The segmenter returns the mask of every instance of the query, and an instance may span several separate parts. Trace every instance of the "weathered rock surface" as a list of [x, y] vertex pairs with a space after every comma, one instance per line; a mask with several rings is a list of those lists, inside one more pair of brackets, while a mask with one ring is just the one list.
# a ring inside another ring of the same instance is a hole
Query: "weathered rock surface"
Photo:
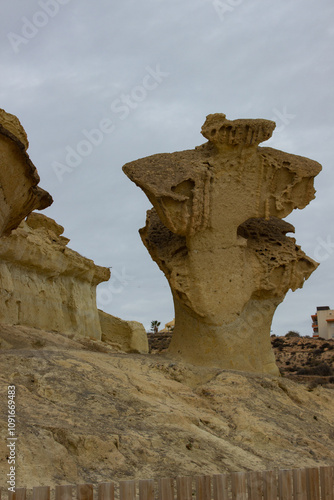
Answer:
[[318, 265], [295, 244], [295, 239], [286, 237], [286, 233], [294, 230], [293, 226], [280, 220], [296, 208], [304, 208], [314, 197], [313, 179], [321, 171], [321, 165], [309, 159], [268, 148], [261, 148], [257, 145], [271, 136], [275, 123], [267, 120], [227, 120], [224, 114], [208, 115], [201, 132], [209, 142], [193, 150], [152, 156], [126, 164], [123, 169], [127, 176], [142, 188], [154, 206], [147, 214], [146, 226], [140, 232], [144, 244], [168, 279], [173, 295], [175, 310], [175, 328], [169, 351], [174, 356], [198, 365], [272, 373], [278, 373], [270, 343], [270, 327], [275, 310], [289, 289], [299, 288]]
[[[277, 365], [282, 375], [296, 382], [307, 384], [311, 389], [318, 385], [324, 385], [334, 389], [334, 339], [328, 340], [318, 338], [302, 337], [276, 336], [271, 334], [271, 341]], [[158, 334], [148, 333], [149, 346], [150, 352], [156, 354], [167, 350], [170, 344], [173, 332], [160, 332]]]
[[160, 332], [156, 333], [152, 332], [148, 332], [147, 334], [149, 346], [149, 352], [153, 352], [154, 353], [163, 351], [168, 349], [169, 346], [172, 338], [173, 332], [171, 331], [163, 331], [165, 332]]
[[37, 186], [40, 180], [36, 168], [30, 160], [26, 151], [28, 147], [28, 143], [27, 136], [22, 126], [16, 117], [0, 109], [0, 236], [4, 234], [9, 234], [12, 229], [16, 228], [25, 217], [35, 209], [41, 210], [49, 206], [53, 201], [51, 196], [45, 191]]
[[16, 384], [17, 436], [17, 487], [106, 481], [122, 479], [172, 477], [183, 475], [211, 474], [239, 470], [255, 470], [330, 465], [334, 464], [334, 394], [332, 390], [319, 387], [309, 392], [305, 386], [273, 376], [194, 367], [177, 361], [173, 362], [161, 355], [128, 354], [117, 352], [101, 341], [82, 339], [72, 340], [63, 335], [19, 326], [0, 326], [0, 486], [5, 488], [8, 463], [6, 459], [7, 417], [6, 394], [8, 385]]
[[66, 247], [70, 240], [62, 236], [64, 229], [53, 220], [41, 214], [33, 213], [8, 236], [2, 237], [0, 241], [0, 319], [1, 323], [25, 325], [47, 330], [91, 337], [101, 339], [101, 330], [99, 316], [96, 304], [96, 286], [103, 281], [107, 281], [111, 275], [108, 268], [96, 266], [93, 261]]
[[102, 333], [102, 339], [103, 341], [117, 344], [123, 351], [128, 352], [148, 353], [149, 349], [147, 335], [144, 326], [140, 323], [136, 321], [127, 321], [111, 315], [99, 310], [99, 316]]

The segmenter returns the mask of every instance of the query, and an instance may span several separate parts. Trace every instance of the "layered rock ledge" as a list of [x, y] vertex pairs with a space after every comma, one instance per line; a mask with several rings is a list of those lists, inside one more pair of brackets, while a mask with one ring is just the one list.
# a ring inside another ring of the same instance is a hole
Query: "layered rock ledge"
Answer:
[[0, 238], [0, 295], [2, 305], [0, 309], [0, 322], [10, 324], [25, 325], [50, 331], [55, 331], [101, 339], [101, 327], [96, 302], [96, 285], [110, 278], [110, 269], [95, 265], [93, 261], [84, 257], [67, 247], [69, 240], [61, 235], [65, 229], [53, 220], [41, 214], [32, 213], [9, 236]]

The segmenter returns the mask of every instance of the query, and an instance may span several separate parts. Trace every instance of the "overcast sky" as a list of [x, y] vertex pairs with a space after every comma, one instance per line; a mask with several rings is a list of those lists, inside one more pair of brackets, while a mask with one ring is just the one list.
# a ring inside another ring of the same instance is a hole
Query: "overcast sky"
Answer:
[[18, 116], [27, 132], [30, 144], [28, 152], [41, 177], [40, 186], [52, 193], [54, 204], [43, 212], [65, 227], [65, 235], [71, 239], [69, 246], [100, 265], [112, 267], [112, 282], [98, 286], [98, 305], [107, 312], [125, 319], [141, 321], [149, 330], [151, 320], [170, 321], [174, 315], [169, 285], [141, 242], [138, 231], [145, 224], [146, 210], [151, 207], [143, 192], [123, 174], [122, 167], [126, 162], [157, 153], [190, 149], [205, 142], [199, 131], [208, 113], [223, 112], [230, 118], [271, 118], [278, 123], [273, 138], [262, 144], [316, 160], [323, 165], [323, 170], [315, 180], [316, 198], [302, 211], [296, 211], [286, 219], [296, 226], [296, 241], [308, 255], [322, 263], [301, 289], [289, 294], [277, 310], [272, 327], [273, 333], [281, 335], [292, 329], [304, 335], [312, 334], [310, 316], [319, 304], [334, 307], [333, 285], [334, 251], [333, 207], [334, 203], [333, 138], [333, 102], [334, 0], [135, 0], [119, 2], [107, 0], [12, 0], [1, 4], [0, 68], [1, 72], [0, 107]]

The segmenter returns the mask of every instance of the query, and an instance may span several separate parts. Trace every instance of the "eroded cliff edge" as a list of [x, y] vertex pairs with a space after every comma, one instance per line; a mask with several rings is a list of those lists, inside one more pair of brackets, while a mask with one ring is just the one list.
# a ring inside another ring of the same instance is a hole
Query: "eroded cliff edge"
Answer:
[[8, 235], [12, 229], [16, 228], [25, 217], [35, 209], [41, 210], [50, 206], [53, 200], [50, 194], [38, 186], [40, 179], [36, 168], [31, 161], [27, 152], [28, 145], [29, 145], [26, 133], [17, 117], [0, 109], [0, 237], [4, 234]]
[[84, 257], [67, 247], [69, 240], [62, 236], [64, 228], [51, 219], [42, 214], [32, 213], [9, 236], [5, 236], [0, 239], [0, 295], [1, 299], [0, 322], [10, 324], [20, 324], [51, 331], [63, 332], [70, 335], [74, 334], [101, 339], [101, 327], [96, 302], [96, 285], [110, 278], [110, 269], [95, 265], [93, 261]]

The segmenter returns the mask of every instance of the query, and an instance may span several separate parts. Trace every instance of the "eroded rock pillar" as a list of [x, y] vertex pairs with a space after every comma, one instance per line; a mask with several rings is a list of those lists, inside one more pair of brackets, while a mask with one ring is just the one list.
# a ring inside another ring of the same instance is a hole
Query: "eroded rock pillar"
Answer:
[[169, 281], [175, 305], [175, 327], [169, 351], [175, 356], [198, 365], [278, 374], [270, 342], [270, 328], [274, 311], [289, 289], [299, 289], [317, 266], [286, 233], [295, 231], [293, 226], [281, 220], [296, 208], [304, 208], [314, 197], [313, 179], [322, 168], [318, 163], [303, 157], [289, 154], [270, 148], [258, 147], [259, 143], [270, 138], [276, 124], [268, 120], [227, 120], [224, 114], [208, 115], [201, 132], [209, 141], [191, 151], [155, 155], [124, 165], [123, 170], [129, 178], [142, 188], [154, 206], [147, 214], [146, 226], [140, 232], [144, 244]]

